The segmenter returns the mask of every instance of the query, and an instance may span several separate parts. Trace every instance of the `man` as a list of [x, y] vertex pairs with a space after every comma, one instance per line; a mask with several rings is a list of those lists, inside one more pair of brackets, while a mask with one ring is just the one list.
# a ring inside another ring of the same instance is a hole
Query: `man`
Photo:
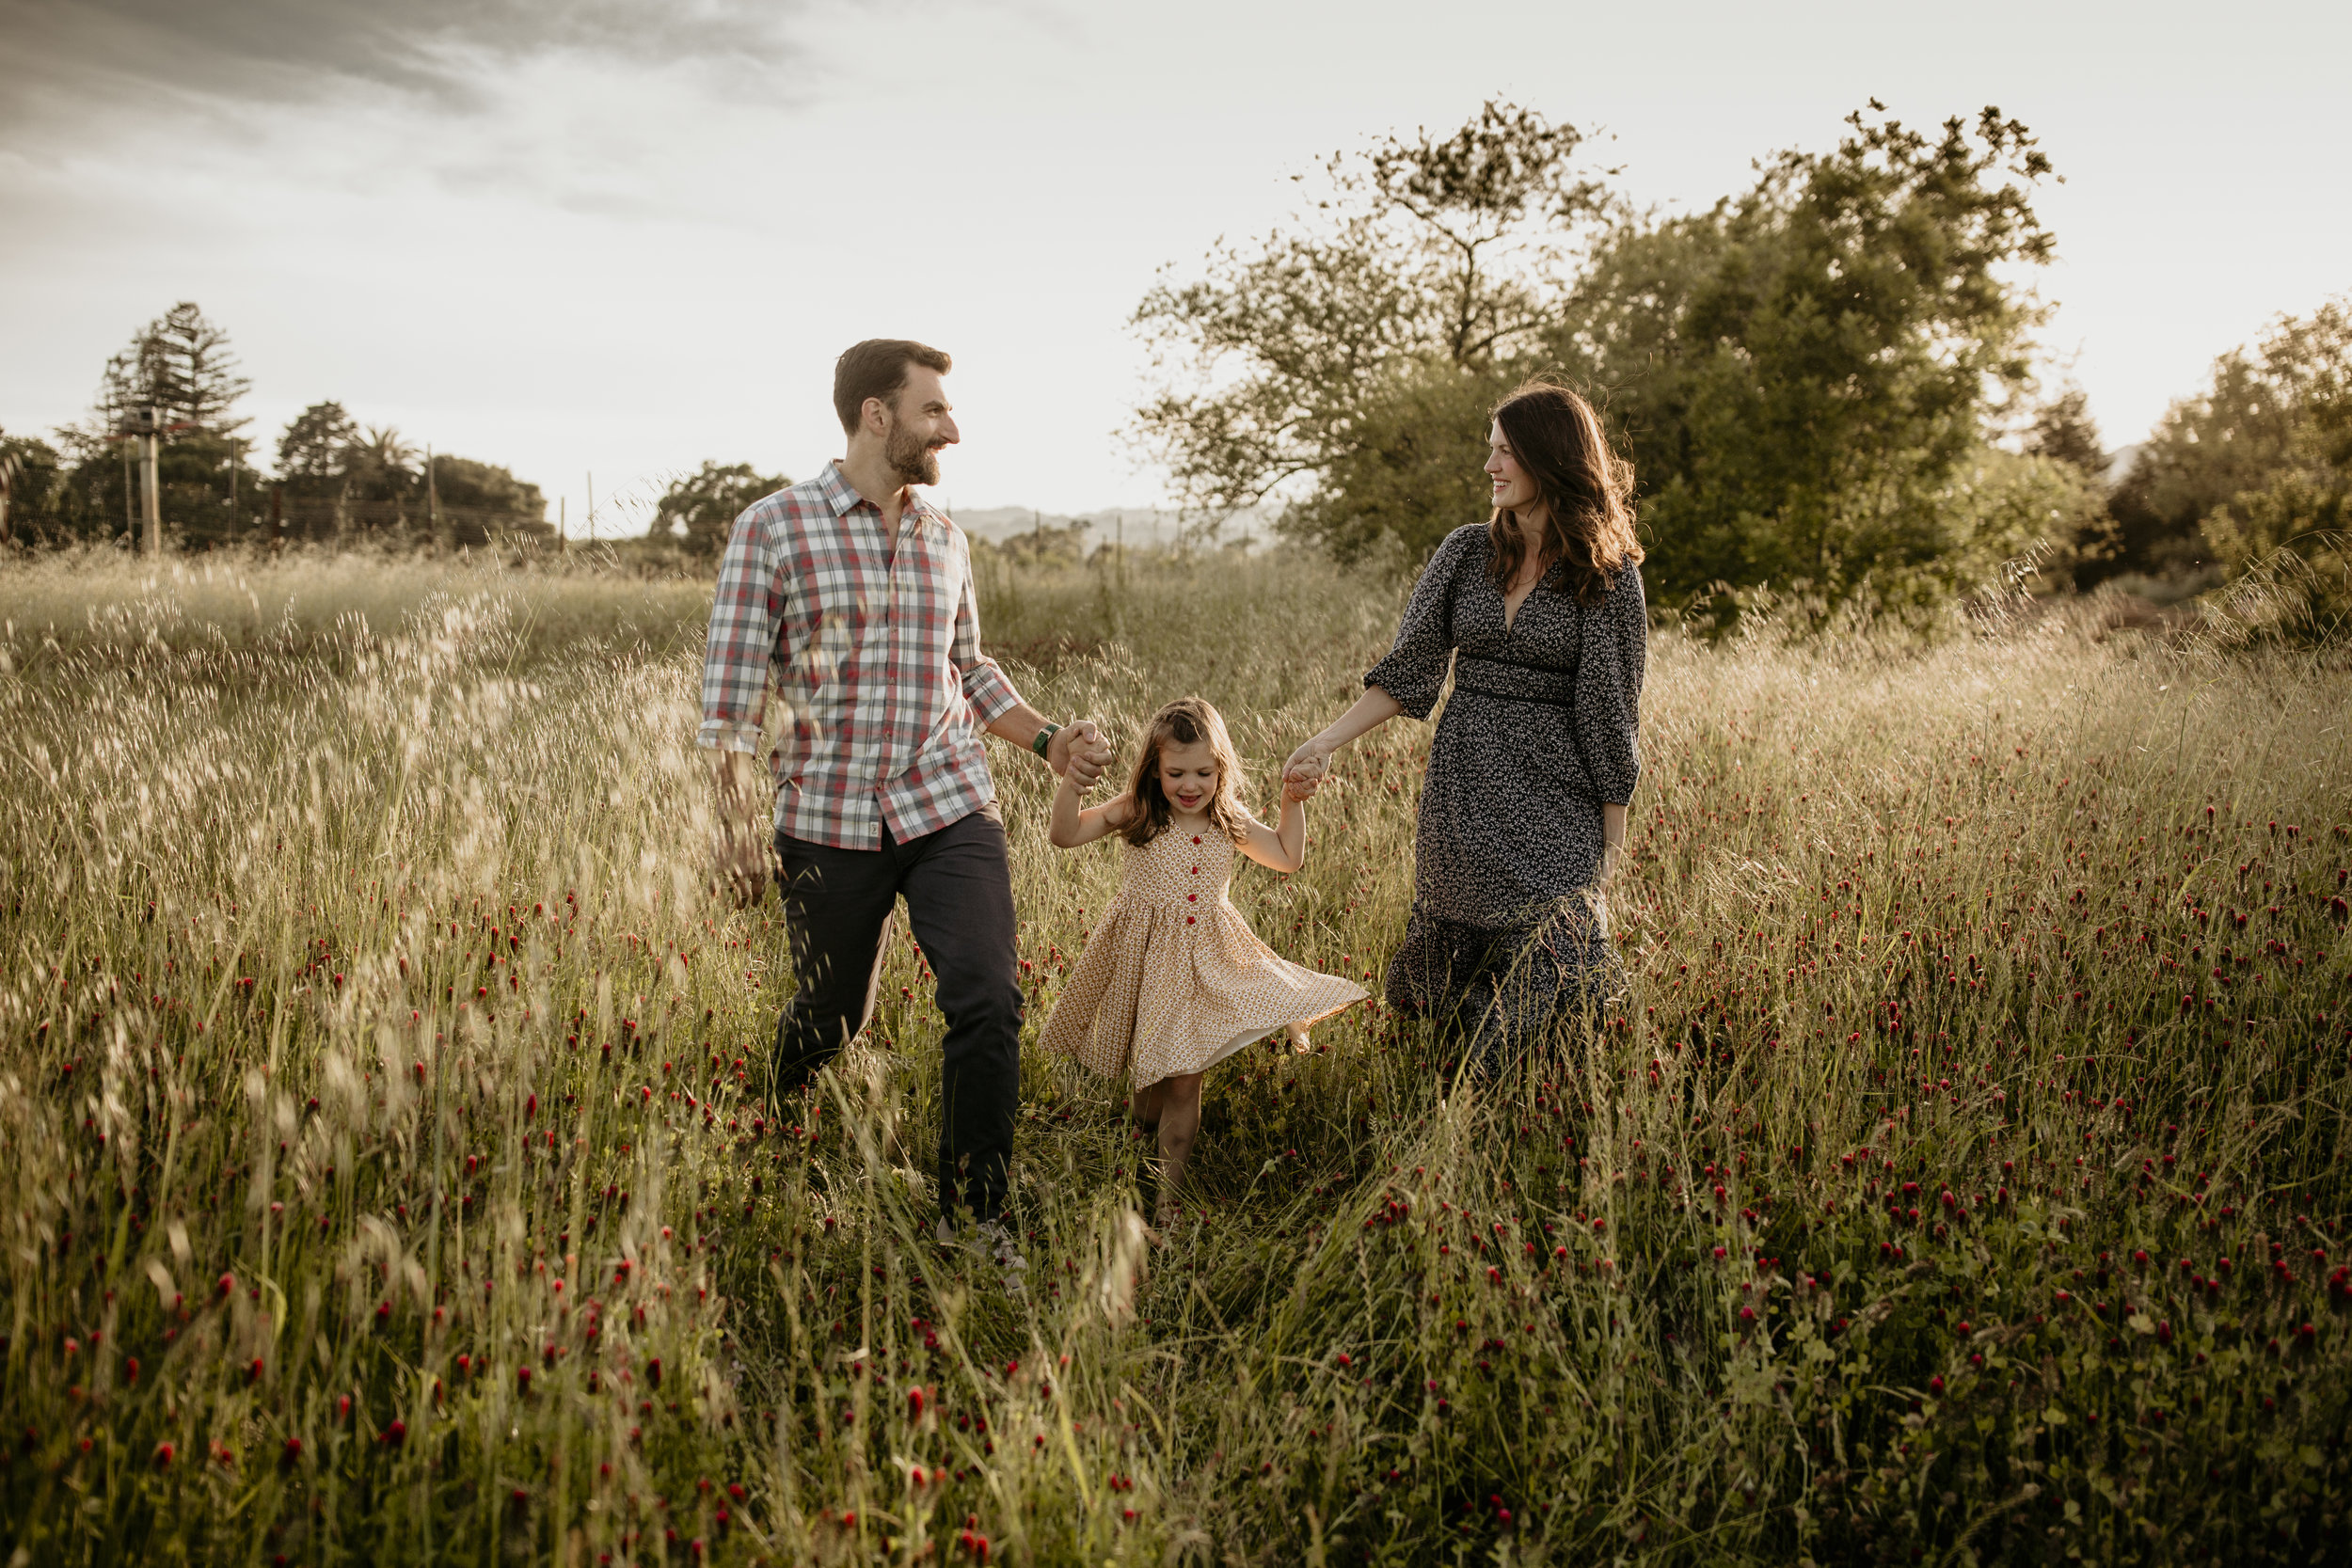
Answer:
[[[870, 1020], [895, 902], [902, 895], [946, 1020], [938, 1175], [943, 1239], [967, 1211], [980, 1221], [1007, 1268], [1019, 1262], [1002, 1225], [1018, 1090], [1022, 1013], [1007, 845], [980, 727], [1089, 784], [1111, 759], [1092, 722], [1056, 726], [1028, 706], [980, 644], [966, 538], [913, 487], [938, 483], [937, 451], [961, 439], [942, 383], [949, 356], [912, 341], [878, 340], [857, 343], [836, 361], [834, 398], [849, 448], [814, 479], [761, 499], [738, 517], [722, 562], [707, 641], [700, 744], [716, 752], [720, 869], [741, 903], [756, 902], [765, 888], [771, 831], [797, 990], [779, 1020], [772, 1083], [779, 1099], [809, 1082]], [[769, 756], [771, 779], [757, 778], [770, 676], [791, 710], [790, 733]]]

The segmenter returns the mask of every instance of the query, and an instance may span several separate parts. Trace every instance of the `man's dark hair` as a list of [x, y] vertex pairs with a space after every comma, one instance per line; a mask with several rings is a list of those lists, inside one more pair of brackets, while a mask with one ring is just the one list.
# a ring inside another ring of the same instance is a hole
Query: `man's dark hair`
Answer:
[[846, 436], [856, 433], [865, 401], [878, 397], [889, 406], [908, 383], [910, 367], [919, 365], [944, 374], [952, 369], [950, 355], [914, 341], [881, 339], [863, 341], [844, 352], [836, 361], [833, 402]]

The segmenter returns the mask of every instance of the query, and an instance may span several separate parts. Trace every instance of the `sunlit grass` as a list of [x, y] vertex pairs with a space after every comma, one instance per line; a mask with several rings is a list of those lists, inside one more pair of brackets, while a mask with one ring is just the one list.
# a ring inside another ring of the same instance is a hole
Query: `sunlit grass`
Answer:
[[[6, 1149], [0, 1544], [34, 1561], [343, 1560], [1237, 1561], [1644, 1560], [2308, 1560], [2345, 1546], [2344, 1244], [2352, 678], [2307, 659], [2092, 641], [2061, 621], [1904, 652], [1856, 638], [1718, 647], [1655, 638], [1633, 852], [1613, 905], [1633, 989], [1606, 1026], [1494, 1091], [1442, 1096], [1442, 1049], [1361, 1007], [1319, 1030], [1312, 1058], [1247, 1057], [1212, 1079], [1190, 1222], [1147, 1260], [1122, 1224], [1139, 1158], [1108, 1084], [1029, 1055], [1015, 1177], [1030, 1285], [1020, 1297], [929, 1240], [940, 1022], [915, 954], [894, 947], [875, 1030], [781, 1118], [761, 1099], [785, 958], [773, 908], [734, 914], [705, 897], [706, 772], [691, 744], [704, 587], [379, 560], [139, 566], [89, 556], [0, 577], [0, 1148]], [[1193, 690], [1226, 711], [1263, 806], [1282, 756], [1348, 699], [1391, 627], [1402, 590], [1387, 578], [1221, 557], [1018, 575], [984, 562], [984, 624], [1032, 701], [1131, 736], [1160, 701]], [[1308, 869], [1241, 877], [1236, 901], [1286, 957], [1361, 977], [1386, 961], [1410, 900], [1412, 805], [1428, 731], [1399, 722], [1355, 750], [1311, 810]], [[1034, 1026], [1118, 877], [1118, 849], [1050, 850], [1043, 769], [997, 748]]]

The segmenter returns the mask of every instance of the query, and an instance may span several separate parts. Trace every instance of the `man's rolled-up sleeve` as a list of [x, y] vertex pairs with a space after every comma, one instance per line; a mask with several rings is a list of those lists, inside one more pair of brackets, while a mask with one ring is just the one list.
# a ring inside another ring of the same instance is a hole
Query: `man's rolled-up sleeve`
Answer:
[[784, 609], [776, 536], [764, 503], [747, 510], [738, 517], [722, 560], [707, 635], [702, 691], [703, 716], [697, 737], [701, 747], [757, 753], [762, 749], [769, 681]]
[[1023, 703], [1022, 696], [997, 663], [981, 651], [976, 592], [967, 560], [950, 642], [950, 658], [961, 673], [962, 693], [984, 726]]

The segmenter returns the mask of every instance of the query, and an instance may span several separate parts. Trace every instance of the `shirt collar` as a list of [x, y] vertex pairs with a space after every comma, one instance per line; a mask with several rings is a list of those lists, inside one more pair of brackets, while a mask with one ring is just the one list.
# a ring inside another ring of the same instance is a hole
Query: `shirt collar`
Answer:
[[[818, 492], [837, 518], [863, 504], [863, 498], [841, 470], [838, 459], [829, 462], [817, 480]], [[913, 492], [901, 521], [912, 519], [920, 524], [944, 523], [946, 515], [919, 492]]]

